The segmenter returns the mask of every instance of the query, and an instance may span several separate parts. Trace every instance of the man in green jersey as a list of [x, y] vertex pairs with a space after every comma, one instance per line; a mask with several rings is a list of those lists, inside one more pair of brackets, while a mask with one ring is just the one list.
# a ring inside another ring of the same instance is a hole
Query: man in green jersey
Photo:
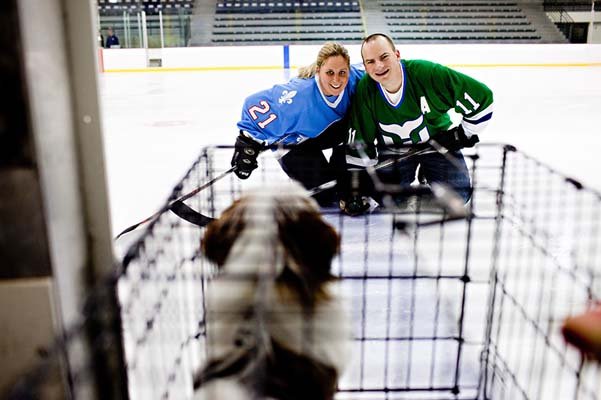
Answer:
[[[384, 34], [376, 33], [364, 39], [361, 50], [364, 65], [367, 73], [359, 82], [351, 105], [348, 143], [349, 147], [346, 158], [349, 169], [361, 169], [398, 156], [409, 149], [430, 144], [438, 150], [407, 158], [388, 167], [377, 169], [378, 178], [384, 183], [408, 186], [415, 178], [417, 167], [428, 182], [440, 182], [450, 186], [467, 202], [471, 195], [471, 184], [468, 170], [460, 148], [471, 147], [478, 142], [478, 135], [486, 126], [492, 115], [493, 96], [491, 90], [484, 84], [468, 76], [436, 63], [423, 60], [402, 60], [392, 40]], [[365, 194], [371, 194], [376, 200], [381, 201], [376, 193], [354, 193], [341, 200], [341, 209], [351, 215], [359, 214], [370, 208]], [[454, 128], [448, 112], [452, 109], [463, 116], [461, 123]]]

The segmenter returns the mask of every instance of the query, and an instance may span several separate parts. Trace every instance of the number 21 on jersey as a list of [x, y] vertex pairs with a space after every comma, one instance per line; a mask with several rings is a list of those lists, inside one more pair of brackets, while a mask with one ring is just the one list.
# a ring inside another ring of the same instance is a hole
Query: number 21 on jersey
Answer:
[[264, 100], [259, 102], [259, 105], [254, 105], [249, 108], [249, 112], [253, 120], [257, 121], [259, 118], [263, 118], [267, 114], [267, 118], [257, 122], [257, 125], [264, 130], [265, 126], [266, 126], [277, 118], [276, 114], [272, 113], [269, 113], [270, 109], [270, 106], [268, 102]]

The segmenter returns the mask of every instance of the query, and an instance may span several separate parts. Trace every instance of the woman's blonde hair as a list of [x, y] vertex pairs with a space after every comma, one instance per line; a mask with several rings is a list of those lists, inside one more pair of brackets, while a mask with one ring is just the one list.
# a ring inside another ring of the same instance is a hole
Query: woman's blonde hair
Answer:
[[346, 48], [341, 44], [337, 42], [326, 42], [322, 47], [318, 53], [317, 58], [315, 62], [307, 66], [300, 68], [298, 72], [298, 78], [309, 78], [313, 77], [316, 73], [318, 68], [320, 68], [328, 58], [335, 56], [340, 56], [344, 57], [350, 68], [350, 57]]

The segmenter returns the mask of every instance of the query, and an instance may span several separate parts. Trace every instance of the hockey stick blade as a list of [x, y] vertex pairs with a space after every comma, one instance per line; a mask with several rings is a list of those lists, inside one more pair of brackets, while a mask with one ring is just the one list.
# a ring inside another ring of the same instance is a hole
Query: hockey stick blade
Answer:
[[209, 223], [214, 220], [214, 218], [206, 216], [194, 210], [181, 201], [176, 201], [170, 206], [170, 210], [179, 217], [191, 223], [200, 227], [205, 227]]
[[[115, 240], [119, 239], [123, 235], [132, 231], [138, 228], [139, 226], [144, 224], [153, 220], [159, 216], [164, 212], [168, 210], [172, 210], [173, 211], [173, 207], [181, 209], [180, 203], [186, 200], [195, 195], [201, 191], [209, 187], [219, 180], [223, 178], [236, 170], [238, 168], [234, 166], [202, 185], [170, 202], [168, 205], [162, 208], [157, 212], [145, 219], [127, 228], [120, 233], [115, 237]], [[175, 211], [174, 212], [176, 215], [180, 215]], [[187, 220], [187, 218], [183, 218]]]

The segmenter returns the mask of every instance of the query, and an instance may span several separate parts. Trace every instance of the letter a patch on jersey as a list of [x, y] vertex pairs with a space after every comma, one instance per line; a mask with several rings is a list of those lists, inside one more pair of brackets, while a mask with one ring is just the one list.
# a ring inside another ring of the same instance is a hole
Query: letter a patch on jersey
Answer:
[[420, 99], [420, 105], [422, 113], [423, 114], [429, 113], [431, 111], [429, 107], [429, 105], [425, 97], [426, 96], [421, 96]]

